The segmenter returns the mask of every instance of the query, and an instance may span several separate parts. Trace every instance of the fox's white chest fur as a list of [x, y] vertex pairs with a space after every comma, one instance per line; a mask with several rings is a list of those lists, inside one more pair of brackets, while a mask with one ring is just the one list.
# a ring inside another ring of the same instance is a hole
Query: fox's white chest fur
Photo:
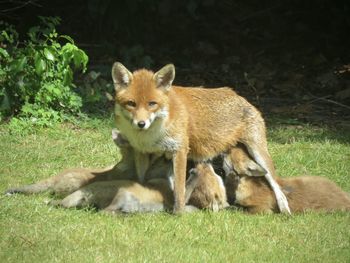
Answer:
[[118, 118], [117, 127], [120, 131], [122, 135], [126, 137], [129, 142], [134, 149], [142, 153], [169, 153], [173, 152], [177, 150], [180, 144], [178, 140], [169, 136], [165, 127], [164, 126], [164, 119], [160, 118], [155, 119], [151, 126], [146, 130], [139, 129], [135, 127], [132, 123], [132, 121], [123, 115], [116, 112], [120, 118]]

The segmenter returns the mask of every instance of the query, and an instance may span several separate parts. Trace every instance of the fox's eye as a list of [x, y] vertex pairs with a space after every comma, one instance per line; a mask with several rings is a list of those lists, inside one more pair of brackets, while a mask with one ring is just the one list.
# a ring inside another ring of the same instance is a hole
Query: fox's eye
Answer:
[[148, 104], [149, 106], [153, 106], [157, 105], [157, 102], [153, 101], [150, 101]]
[[126, 105], [130, 107], [136, 107], [136, 103], [133, 101], [130, 100], [126, 102]]

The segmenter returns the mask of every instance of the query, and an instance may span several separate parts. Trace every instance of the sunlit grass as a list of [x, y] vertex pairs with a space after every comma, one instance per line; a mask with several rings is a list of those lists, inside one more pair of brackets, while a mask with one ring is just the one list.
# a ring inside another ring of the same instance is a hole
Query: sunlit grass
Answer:
[[[0, 262], [7, 262], [350, 262], [350, 214], [346, 212], [329, 214], [312, 213], [289, 216], [279, 215], [264, 215], [252, 216], [235, 211], [224, 211], [217, 213], [204, 212], [175, 216], [166, 213], [122, 216], [110, 216], [87, 210], [70, 210], [53, 208], [46, 205], [45, 201], [51, 197], [47, 194], [29, 196], [0, 196]], [[110, 137], [111, 121], [89, 121], [79, 128], [65, 125], [52, 129], [38, 130], [31, 135], [10, 134], [5, 126], [0, 128], [0, 192], [12, 186], [33, 182], [52, 175], [67, 167], [103, 167], [116, 162], [120, 157]], [[343, 131], [301, 125], [297, 126], [275, 126], [269, 130], [269, 146], [279, 174], [283, 176], [295, 176], [304, 174], [325, 176], [335, 181], [346, 191], [350, 191], [350, 134]]]

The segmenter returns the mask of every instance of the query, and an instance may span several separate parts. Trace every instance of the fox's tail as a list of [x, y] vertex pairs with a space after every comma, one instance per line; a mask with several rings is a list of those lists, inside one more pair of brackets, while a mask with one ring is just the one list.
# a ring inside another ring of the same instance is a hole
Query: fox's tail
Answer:
[[5, 192], [6, 195], [10, 195], [18, 193], [25, 194], [33, 194], [47, 191], [52, 187], [53, 183], [52, 177], [47, 179], [43, 180], [33, 184], [26, 185], [8, 189]]

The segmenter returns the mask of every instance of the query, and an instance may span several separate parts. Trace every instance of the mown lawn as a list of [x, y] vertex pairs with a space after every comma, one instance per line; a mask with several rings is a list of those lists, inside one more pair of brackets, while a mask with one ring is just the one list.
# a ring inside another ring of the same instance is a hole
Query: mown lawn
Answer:
[[[180, 216], [175, 216], [164, 213], [110, 216], [87, 210], [68, 210], [49, 207], [44, 203], [51, 198], [48, 194], [29, 196], [0, 196], [0, 262], [350, 262], [350, 213], [342, 212], [330, 214], [312, 213], [289, 216], [279, 215], [261, 215], [253, 216], [234, 211], [223, 211], [218, 213], [202, 212]], [[90, 120], [78, 126], [64, 125], [49, 129], [41, 129], [29, 134], [10, 133], [6, 126], [0, 127], [0, 192], [11, 186], [30, 183], [55, 174], [65, 168], [72, 167], [102, 167], [115, 163], [119, 158], [118, 153], [110, 138], [111, 121]], [[303, 174], [322, 175], [333, 180], [350, 193], [350, 131], [303, 125], [284, 126], [271, 122], [269, 133], [269, 143], [270, 151], [280, 176], [295, 176]]]

